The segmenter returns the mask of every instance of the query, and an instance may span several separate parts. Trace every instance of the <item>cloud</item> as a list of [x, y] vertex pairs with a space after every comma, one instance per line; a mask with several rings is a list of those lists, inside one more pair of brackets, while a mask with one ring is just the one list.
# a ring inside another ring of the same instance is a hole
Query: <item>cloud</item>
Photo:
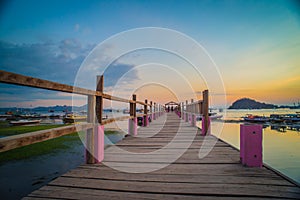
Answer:
[[[31, 44], [16, 44], [0, 41], [0, 65], [2, 70], [35, 77], [62, 83], [72, 85], [77, 72], [82, 62], [95, 45], [83, 45], [78, 41], [74, 39], [66, 39], [56, 43], [52, 42], [47, 42]], [[0, 106], [5, 104], [8, 100], [12, 103], [29, 101], [39, 99], [70, 99], [70, 97], [60, 97], [58, 92], [54, 92], [32, 88], [4, 84], [0, 84], [0, 90], [1, 96], [6, 98], [0, 100]]]
[[78, 32], [80, 29], [80, 25], [79, 24], [75, 24], [74, 28], [75, 32]]
[[52, 42], [48, 42], [31, 44], [16, 44], [4, 42], [0, 42], [0, 65], [2, 70], [18, 73], [22, 74], [51, 80], [67, 84], [72, 84], [77, 71], [86, 55], [90, 52], [94, 45], [81, 45], [79, 41], [72, 39], [66, 39], [56, 43]]
[[134, 82], [134, 80], [138, 79], [137, 71], [135, 70], [133, 70], [129, 73], [126, 72], [130, 71], [133, 67], [134, 69], [134, 65], [121, 63], [115, 63], [111, 65], [104, 71], [104, 78], [107, 77], [107, 79], [104, 79], [105, 81], [104, 85], [107, 87], [110, 87], [115, 85], [118, 81], [118, 80], [122, 78], [122, 76], [126, 74], [122, 81], [126, 84]]
[[[44, 79], [69, 85], [73, 85], [78, 71], [82, 63], [86, 57], [95, 46], [96, 45], [83, 45], [78, 40], [72, 39], [65, 39], [59, 42], [54, 42], [48, 41], [43, 43], [27, 44], [16, 44], [0, 41], [0, 68], [3, 70], [20, 74]], [[57, 105], [56, 101], [69, 100], [72, 98], [67, 95], [60, 95], [63, 93], [33, 88], [4, 84], [0, 84], [0, 92], [1, 96], [0, 101], [0, 107], [7, 105], [28, 105], [28, 102], [49, 102], [53, 101], [53, 105]], [[113, 63], [104, 71], [106, 92], [108, 88], [112, 88], [123, 75], [134, 67], [133, 65], [118, 63]], [[137, 72], [133, 71], [123, 81], [130, 82], [138, 78]], [[88, 74], [95, 76], [96, 72], [90, 73]], [[93, 81], [94, 88], [95, 86]]]

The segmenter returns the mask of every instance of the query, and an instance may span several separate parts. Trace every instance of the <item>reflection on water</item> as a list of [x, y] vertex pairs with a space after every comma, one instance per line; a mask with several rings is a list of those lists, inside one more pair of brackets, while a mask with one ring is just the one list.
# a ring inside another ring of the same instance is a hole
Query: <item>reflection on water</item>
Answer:
[[[283, 173], [296, 181], [300, 184], [300, 132], [297, 130], [291, 130], [287, 129], [283, 130], [269, 126], [263, 129], [263, 157], [264, 163], [269, 165]], [[236, 123], [224, 123], [223, 129], [219, 137], [223, 140], [227, 142], [237, 148], [239, 148], [239, 143], [240, 137], [239, 133], [240, 129], [240, 124]], [[263, 115], [268, 115], [273, 113], [273, 110], [260, 110], [252, 111], [229, 111], [227, 114], [228, 118], [238, 118], [244, 114], [252, 112], [253, 113]], [[292, 113], [300, 110], [285, 110], [280, 111], [279, 113]], [[219, 121], [212, 123], [212, 134], [214, 131], [214, 127], [218, 126]]]
[[[4, 164], [0, 165], [0, 189], [1, 199], [19, 199], [25, 196], [31, 192], [37, 189], [46, 184], [55, 178], [78, 166], [84, 162], [84, 147], [82, 143], [74, 145], [74, 143], [70, 142], [67, 144], [69, 148], [62, 151], [55, 151], [55, 153], [39, 156], [24, 160], [14, 161], [8, 162]], [[105, 144], [115, 143], [121, 140], [125, 136], [122, 134], [109, 134], [105, 139]]]

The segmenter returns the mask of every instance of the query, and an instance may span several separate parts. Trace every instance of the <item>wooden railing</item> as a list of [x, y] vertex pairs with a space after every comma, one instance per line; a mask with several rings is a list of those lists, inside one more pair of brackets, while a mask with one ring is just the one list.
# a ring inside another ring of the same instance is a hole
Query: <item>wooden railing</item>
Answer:
[[187, 103], [181, 102], [179, 105], [177, 110], [180, 112], [180, 117], [186, 122], [190, 122], [192, 126], [196, 126], [196, 120], [197, 116], [201, 116], [202, 120], [202, 135], [204, 135], [208, 134], [210, 124], [209, 111], [209, 94], [208, 90], [204, 90], [202, 93], [203, 95], [202, 100], [197, 100], [199, 101], [194, 102], [193, 98], [189, 104], [187, 99], [186, 102]]
[[[104, 82], [104, 76], [97, 76], [97, 85], [95, 91], [83, 88], [77, 87], [41, 79], [0, 70], [0, 82], [3, 83], [18, 85], [55, 91], [84, 95], [88, 97], [88, 106], [87, 123], [85, 123], [40, 131], [0, 138], [0, 152], [2, 152], [28, 145], [48, 140], [54, 138], [73, 133], [77, 131], [87, 131], [87, 149], [93, 149], [95, 140], [95, 135], [96, 125], [104, 125], [115, 121], [135, 118], [140, 116], [144, 117], [144, 125], [147, 126], [148, 124], [146, 119], [148, 114], [148, 106], [151, 114], [154, 114], [157, 110], [162, 111], [162, 106], [152, 102], [148, 103], [148, 99], [144, 102], [136, 100], [136, 95], [133, 95], [133, 99], [126, 99], [110, 95], [103, 92]], [[103, 108], [103, 99], [106, 99], [130, 104], [130, 116], [124, 116], [103, 120], [102, 116]], [[144, 114], [136, 114], [136, 104], [144, 105]], [[95, 163], [96, 161], [88, 150], [86, 155], [87, 163]]]

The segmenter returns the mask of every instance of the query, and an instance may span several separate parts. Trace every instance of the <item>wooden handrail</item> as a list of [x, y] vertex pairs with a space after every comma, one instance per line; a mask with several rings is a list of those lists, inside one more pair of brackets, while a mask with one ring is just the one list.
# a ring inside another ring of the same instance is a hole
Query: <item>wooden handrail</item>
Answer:
[[135, 101], [126, 99], [101, 92], [73, 86], [59, 83], [47, 80], [22, 75], [14, 73], [1, 70], [0, 71], [0, 82], [5, 83], [25, 86], [49, 90], [62, 92], [71, 93], [82, 95], [88, 95], [101, 96], [105, 99], [122, 102], [127, 103], [137, 103], [143, 105], [145, 105], [145, 103], [140, 101]]
[[[97, 76], [97, 86], [96, 91], [64, 84], [59, 83], [51, 81], [33, 77], [0, 70], [0, 83], [4, 83], [25, 86], [55, 91], [84, 95], [88, 97], [88, 116], [87, 123], [80, 124], [39, 131], [1, 138], [0, 139], [0, 152], [7, 151], [16, 148], [59, 137], [65, 135], [73, 133], [77, 131], [87, 130], [87, 138], [90, 150], [92, 148], [94, 140], [94, 130], [96, 125], [104, 125], [116, 121], [128, 119], [135, 117], [141, 116], [145, 116], [144, 114], [140, 114], [136, 115], [136, 104], [140, 104], [146, 106], [150, 106], [153, 104], [148, 104], [144, 102], [136, 100], [136, 96], [132, 99], [126, 99], [119, 97], [113, 96], [109, 94], [103, 93], [103, 76]], [[125, 116], [102, 120], [103, 103], [103, 99], [105, 99], [127, 103], [130, 103], [133, 107], [131, 116]], [[92, 155], [87, 155], [88, 163], [94, 163], [95, 161]], [[95, 115], [97, 115], [98, 124], [96, 121]]]
[[71, 125], [63, 127], [55, 128], [44, 130], [26, 133], [18, 135], [16, 135], [0, 138], [0, 152], [2, 152], [17, 148], [36, 143], [44, 141], [62, 136], [76, 132], [85, 130], [90, 129], [94, 127], [94, 124], [90, 123], [83, 123], [81, 124]]

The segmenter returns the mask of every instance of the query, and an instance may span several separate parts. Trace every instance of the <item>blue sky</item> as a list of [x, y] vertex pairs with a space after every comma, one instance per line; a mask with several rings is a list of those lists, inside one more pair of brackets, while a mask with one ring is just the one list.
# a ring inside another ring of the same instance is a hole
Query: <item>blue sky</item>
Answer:
[[[300, 69], [299, 51], [300, 31], [300, 6], [296, 1], [164, 1], [96, 1], [60, 0], [43, 1], [35, 0], [18, 0], [1, 3], [0, 26], [0, 62], [1, 70], [5, 70], [69, 84], [73, 84], [77, 72], [83, 60], [96, 45], [115, 34], [134, 28], [145, 27], [162, 27], [176, 30], [190, 36], [202, 45], [210, 54], [218, 66], [223, 77], [227, 93], [228, 104], [237, 99], [244, 96], [255, 98], [262, 101], [280, 104], [289, 104], [300, 100]], [[31, 89], [27, 89], [17, 97], [14, 95], [20, 91], [19, 87], [0, 84], [1, 95], [0, 106], [56, 105], [69, 102], [70, 97], [62, 94]], [[31, 97], [25, 96], [29, 92], [36, 94]], [[124, 63], [121, 67], [126, 68]]]

